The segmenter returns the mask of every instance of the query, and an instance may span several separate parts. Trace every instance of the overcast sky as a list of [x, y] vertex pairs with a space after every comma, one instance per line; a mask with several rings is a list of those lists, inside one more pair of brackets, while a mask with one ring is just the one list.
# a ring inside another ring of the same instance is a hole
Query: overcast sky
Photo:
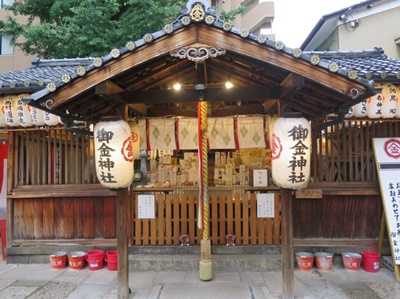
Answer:
[[323, 15], [329, 14], [350, 6], [363, 2], [362, 0], [274, 0], [275, 4], [275, 16], [272, 27], [272, 31], [275, 35], [275, 40], [284, 42], [285, 45], [292, 48], [295, 48], [300, 46]]

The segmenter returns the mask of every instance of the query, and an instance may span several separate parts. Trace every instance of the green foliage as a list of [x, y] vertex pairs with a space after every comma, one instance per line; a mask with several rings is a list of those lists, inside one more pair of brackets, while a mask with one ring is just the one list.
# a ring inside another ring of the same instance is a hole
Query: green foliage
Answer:
[[[15, 2], [6, 9], [11, 13], [4, 21], [0, 21], [0, 34], [14, 36], [12, 42], [28, 54], [36, 54], [44, 58], [56, 58], [93, 57], [105, 55], [113, 48], [122, 47], [127, 41], [140, 39], [146, 33], [150, 33], [160, 29], [167, 23], [175, 19], [179, 14], [181, 8], [185, 6], [185, 1], [151, 0], [27, 0]], [[14, 17], [18, 15], [26, 17], [26, 22], [18, 23]]]
[[231, 22], [234, 20], [237, 15], [241, 14], [247, 10], [249, 6], [243, 5], [242, 5], [236, 9], [230, 10], [232, 11], [226, 12], [224, 9], [221, 13], [221, 19], [226, 22]]
[[[0, 34], [13, 36], [12, 43], [27, 54], [34, 54], [47, 59], [56, 58], [95, 57], [106, 55], [112, 48], [120, 48], [128, 42], [140, 39], [146, 34], [162, 29], [164, 25], [176, 19], [180, 12], [181, 8], [186, 6], [186, 1], [156, 0], [25, 0], [15, 2], [7, 8], [9, 15], [4, 21], [0, 21]], [[244, 6], [227, 13], [223, 11], [223, 18], [227, 21], [233, 20], [236, 15], [241, 13], [245, 10]], [[27, 21], [18, 23], [14, 16], [24, 16]]]

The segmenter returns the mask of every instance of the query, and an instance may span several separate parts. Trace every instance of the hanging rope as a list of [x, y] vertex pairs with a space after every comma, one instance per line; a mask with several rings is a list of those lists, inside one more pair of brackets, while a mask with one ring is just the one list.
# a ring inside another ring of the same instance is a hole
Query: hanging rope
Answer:
[[200, 105], [201, 111], [201, 130], [202, 138], [201, 136], [202, 163], [201, 167], [202, 175], [202, 184], [203, 190], [202, 194], [203, 196], [204, 214], [203, 227], [204, 225], [203, 234], [203, 239], [208, 241], [209, 237], [209, 216], [208, 193], [208, 158], [207, 151], [208, 153], [207, 142], [207, 102], [202, 101]]

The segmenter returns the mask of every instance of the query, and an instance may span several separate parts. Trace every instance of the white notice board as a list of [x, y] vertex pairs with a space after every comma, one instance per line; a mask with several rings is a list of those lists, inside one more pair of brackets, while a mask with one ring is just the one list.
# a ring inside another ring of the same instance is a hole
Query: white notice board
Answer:
[[376, 165], [378, 174], [386, 221], [394, 264], [400, 265], [400, 138], [373, 138], [373, 142]]
[[155, 218], [155, 196], [153, 195], [138, 195], [138, 218], [141, 219], [151, 219]]
[[274, 194], [272, 193], [261, 193], [257, 194], [257, 218], [274, 218]]

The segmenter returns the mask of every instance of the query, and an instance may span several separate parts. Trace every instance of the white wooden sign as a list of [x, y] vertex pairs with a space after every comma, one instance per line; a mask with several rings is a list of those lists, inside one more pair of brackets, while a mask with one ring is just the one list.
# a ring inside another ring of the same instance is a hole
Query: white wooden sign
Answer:
[[373, 141], [376, 164], [379, 176], [380, 187], [389, 235], [389, 239], [392, 251], [393, 260], [398, 266], [400, 263], [400, 138], [374, 138]]
[[257, 194], [257, 218], [274, 218], [274, 194], [272, 193], [261, 193]]
[[155, 196], [153, 195], [149, 195], [145, 194], [147, 195], [138, 195], [138, 218], [141, 219], [151, 219], [155, 218]]

